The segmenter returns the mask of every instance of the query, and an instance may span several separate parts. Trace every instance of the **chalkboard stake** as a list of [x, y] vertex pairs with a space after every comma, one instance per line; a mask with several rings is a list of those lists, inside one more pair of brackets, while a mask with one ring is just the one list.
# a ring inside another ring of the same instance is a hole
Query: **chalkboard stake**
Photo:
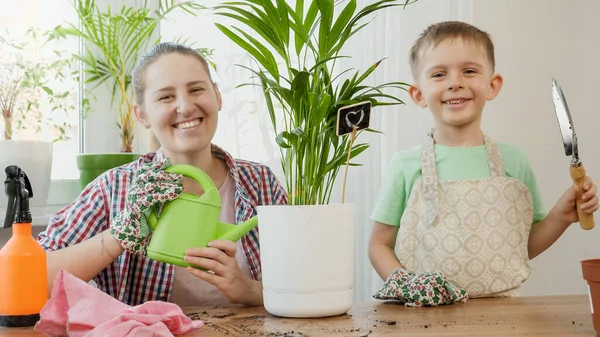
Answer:
[[344, 203], [347, 177], [353, 144], [355, 140], [357, 131], [369, 128], [372, 103], [368, 101], [361, 102], [342, 107], [338, 110], [336, 126], [337, 126], [336, 131], [337, 137], [351, 133], [350, 145], [348, 151], [348, 155], [345, 170], [342, 189], [342, 204]]
[[345, 200], [345, 196], [346, 184], [348, 170], [351, 157], [351, 153], [356, 134], [358, 127], [354, 126], [352, 130], [348, 152], [347, 160], [345, 170], [342, 189], [342, 204], [343, 204]]

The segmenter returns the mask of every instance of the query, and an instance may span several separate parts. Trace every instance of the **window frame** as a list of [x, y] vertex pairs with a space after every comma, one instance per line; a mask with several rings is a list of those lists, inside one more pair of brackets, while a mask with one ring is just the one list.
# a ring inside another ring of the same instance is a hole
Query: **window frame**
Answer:
[[[114, 107], [106, 111], [110, 96], [109, 89], [104, 86], [100, 86], [94, 89], [96, 98], [90, 98], [90, 111], [85, 117], [82, 115], [83, 109], [81, 98], [79, 104], [79, 128], [78, 132], [79, 142], [78, 154], [91, 153], [111, 153], [118, 152], [120, 147], [120, 137], [116, 125], [117, 117]], [[51, 179], [44, 217], [34, 219], [34, 226], [46, 226], [50, 217], [58, 211], [73, 202], [81, 192], [80, 183], [78, 179]], [[124, 4], [139, 5], [137, 0], [95, 0], [99, 6], [120, 6]], [[136, 126], [135, 136], [138, 140], [133, 147], [142, 153], [146, 150], [147, 145], [144, 139], [145, 135]], [[81, 79], [79, 92], [83, 94], [86, 84]], [[84, 50], [83, 42], [80, 38], [78, 49], [81, 54]]]

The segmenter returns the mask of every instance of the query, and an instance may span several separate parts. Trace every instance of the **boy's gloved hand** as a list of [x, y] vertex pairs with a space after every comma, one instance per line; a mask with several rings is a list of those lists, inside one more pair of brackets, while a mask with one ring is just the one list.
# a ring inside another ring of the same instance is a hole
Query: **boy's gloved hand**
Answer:
[[164, 171], [163, 169], [170, 166], [170, 160], [166, 159], [159, 162], [150, 162], [141, 167], [137, 172], [135, 180], [128, 190], [125, 203], [125, 208], [112, 220], [111, 229], [111, 233], [119, 242], [124, 249], [131, 252], [142, 256], [146, 254], [146, 248], [149, 242], [151, 231], [147, 222], [147, 218], [153, 208], [156, 210], [158, 205], [170, 200], [177, 198], [183, 191], [182, 179], [181, 175]]
[[384, 300], [389, 299], [398, 300], [408, 306], [414, 306], [418, 307], [425, 306], [436, 306], [453, 303], [460, 301], [465, 302], [468, 297], [467, 292], [452, 285], [448, 279], [438, 272], [430, 274], [416, 274], [408, 271], [403, 268], [398, 268], [388, 277], [383, 286], [373, 297]]

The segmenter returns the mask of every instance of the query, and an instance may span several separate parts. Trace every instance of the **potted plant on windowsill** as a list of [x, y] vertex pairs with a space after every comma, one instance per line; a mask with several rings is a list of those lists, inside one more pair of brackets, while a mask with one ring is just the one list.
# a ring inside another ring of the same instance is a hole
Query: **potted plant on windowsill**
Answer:
[[354, 273], [354, 210], [352, 204], [331, 204], [330, 199], [334, 184], [342, 168], [351, 160], [367, 149], [370, 145], [364, 143], [352, 144], [348, 137], [337, 137], [336, 122], [339, 108], [368, 100], [373, 107], [404, 103], [390, 93], [390, 89], [406, 90], [408, 85], [399, 81], [371, 86], [364, 82], [381, 64], [379, 60], [362, 73], [346, 69], [336, 70], [336, 61], [345, 56], [340, 53], [348, 39], [367, 24], [361, 21], [384, 8], [407, 5], [410, 1], [381, 0], [358, 10], [355, 0], [346, 1], [337, 15], [334, 0], [296, 1], [294, 8], [282, 0], [243, 0], [223, 3], [214, 8], [215, 14], [234, 20], [233, 28], [216, 24], [222, 32], [251, 55], [258, 65], [257, 69], [251, 69], [264, 95], [282, 157], [281, 161], [290, 202], [289, 206], [262, 206], [258, 209], [263, 286], [265, 308], [274, 315], [290, 317], [320, 317], [346, 313], [353, 301]]
[[94, 90], [104, 84], [110, 89], [111, 99], [110, 106], [103, 107], [107, 112], [116, 106], [118, 117], [117, 125], [121, 141], [119, 153], [93, 154], [80, 154], [76, 160], [81, 173], [80, 182], [82, 188], [106, 170], [135, 160], [140, 155], [133, 152], [135, 121], [133, 110], [135, 99], [131, 82], [131, 75], [136, 62], [147, 49], [161, 41], [157, 31], [160, 22], [170, 13], [178, 9], [191, 13], [203, 7], [192, 1], [174, 2], [174, 0], [161, 0], [151, 5], [159, 8], [154, 11], [145, 1], [143, 6], [133, 7], [124, 5], [117, 11], [111, 11], [110, 6], [105, 10], [101, 9], [94, 0], [74, 0], [73, 5], [79, 19], [79, 23], [71, 23], [55, 28], [52, 38], [61, 38], [67, 36], [74, 36], [80, 38], [84, 45], [84, 52], [73, 56], [84, 64], [85, 84], [94, 85], [86, 90], [87, 94], [94, 96]]
[[[69, 139], [72, 131], [68, 116], [78, 112], [75, 106], [74, 90], [77, 86], [76, 81], [68, 82], [75, 67], [73, 60], [62, 51], [54, 50], [51, 56], [43, 56], [41, 38], [42, 32], [31, 27], [24, 36], [9, 36], [8, 32], [0, 34], [0, 107], [3, 129], [0, 144], [0, 169], [3, 173], [8, 165], [17, 165], [25, 170], [35, 191], [30, 201], [30, 209], [34, 218], [44, 216], [50, 186], [53, 156], [52, 149], [55, 142]], [[6, 212], [7, 197], [3, 192], [0, 197], [0, 215]]]

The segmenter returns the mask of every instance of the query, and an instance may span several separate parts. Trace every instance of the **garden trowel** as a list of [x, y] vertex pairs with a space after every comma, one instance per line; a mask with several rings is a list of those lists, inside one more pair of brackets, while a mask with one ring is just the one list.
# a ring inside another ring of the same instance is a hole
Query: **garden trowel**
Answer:
[[594, 221], [593, 214], [589, 214], [582, 211], [580, 207], [584, 181], [586, 176], [585, 168], [579, 158], [577, 137], [574, 128], [568, 106], [561, 88], [556, 80], [552, 78], [552, 94], [555, 111], [562, 136], [565, 152], [567, 156], [571, 156], [570, 173], [574, 183], [578, 188], [579, 194], [576, 200], [576, 205], [579, 221], [581, 228], [588, 230], [594, 228]]

